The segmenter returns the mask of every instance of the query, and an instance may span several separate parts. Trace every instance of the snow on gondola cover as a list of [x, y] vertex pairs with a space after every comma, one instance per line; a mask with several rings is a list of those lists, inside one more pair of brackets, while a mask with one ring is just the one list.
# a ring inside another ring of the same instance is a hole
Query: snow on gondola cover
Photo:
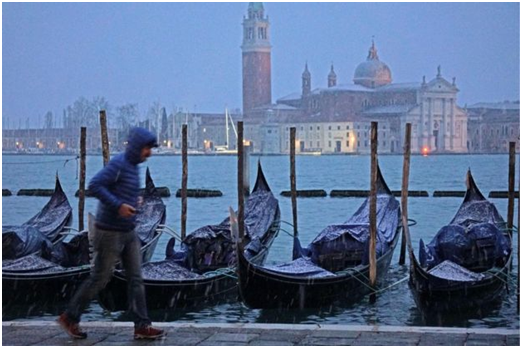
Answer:
[[511, 248], [510, 242], [505, 233], [506, 225], [495, 206], [484, 197], [476, 185], [470, 171], [468, 171], [466, 183], [468, 189], [463, 202], [450, 224], [441, 228], [430, 243], [425, 245], [422, 238], [419, 243], [419, 260], [422, 267], [432, 271], [431, 273], [444, 277], [445, 272], [448, 277], [459, 275], [465, 278], [467, 273], [461, 267], [476, 271], [482, 271], [504, 263], [510, 254]]
[[[188, 235], [182, 243], [179, 251], [174, 251], [175, 239], [171, 238], [166, 247], [166, 261], [151, 263], [143, 266], [144, 279], [190, 279], [200, 277], [203, 273], [233, 266], [236, 262], [235, 245], [231, 237], [230, 218], [226, 217], [220, 224], [203, 226]], [[259, 162], [258, 167], [258, 177], [255, 185], [245, 204], [245, 256], [249, 258], [259, 254], [273, 236], [268, 233], [274, 222], [274, 216], [277, 216], [278, 208], [278, 201], [274, 196], [269, 187]]]
[[2, 247], [3, 251], [2, 256], [3, 259], [16, 259], [34, 253], [38, 253], [44, 248], [48, 248], [52, 247], [52, 243], [61, 238], [60, 234], [66, 226], [70, 224], [72, 220], [72, 208], [63, 190], [57, 174], [54, 193], [48, 202], [40, 212], [23, 224], [18, 226], [7, 225], [2, 227]]
[[[349, 267], [360, 265], [367, 265], [369, 261], [369, 198], [367, 198], [352, 217], [343, 223], [327, 226], [306, 248], [302, 248], [298, 237], [294, 237], [293, 261], [282, 265], [266, 266], [264, 268], [280, 273], [317, 278], [335, 276], [334, 272], [340, 271]], [[380, 169], [378, 169], [377, 192], [377, 259], [389, 250], [396, 235], [399, 224], [400, 212], [400, 207], [399, 203], [392, 194], [382, 176]]]

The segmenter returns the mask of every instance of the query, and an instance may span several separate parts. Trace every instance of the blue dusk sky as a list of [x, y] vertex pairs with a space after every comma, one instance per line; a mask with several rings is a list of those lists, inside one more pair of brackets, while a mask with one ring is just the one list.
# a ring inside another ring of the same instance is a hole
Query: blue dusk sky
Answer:
[[[143, 114], [153, 102], [159, 101], [170, 113], [174, 106], [204, 112], [222, 112], [226, 104], [229, 108], [242, 107], [241, 59], [242, 21], [249, 3], [3, 3], [3, 117], [36, 121], [49, 111], [60, 117], [63, 109], [81, 96], [91, 99], [96, 96], [104, 96], [114, 107], [129, 102], [138, 104]], [[394, 82], [420, 82], [425, 74], [428, 80], [436, 75], [438, 65], [442, 65], [442, 75], [450, 81], [455, 76], [459, 88], [458, 103], [462, 105], [483, 101], [519, 100], [520, 74], [519, 3], [264, 3], [265, 12], [270, 18], [272, 46], [272, 100], [300, 90], [301, 76], [306, 60], [312, 75], [312, 88], [326, 86], [330, 64], [334, 62], [339, 84], [351, 83], [356, 65], [365, 60], [374, 35], [380, 59], [390, 66]]]

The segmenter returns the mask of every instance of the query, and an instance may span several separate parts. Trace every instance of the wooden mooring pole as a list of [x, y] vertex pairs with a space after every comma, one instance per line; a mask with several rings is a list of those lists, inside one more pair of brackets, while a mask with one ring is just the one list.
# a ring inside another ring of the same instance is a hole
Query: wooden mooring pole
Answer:
[[514, 209], [515, 187], [515, 160], [516, 160], [515, 156], [516, 142], [509, 142], [509, 167], [508, 190], [508, 202], [507, 221], [507, 225], [510, 237], [514, 236], [513, 235]]
[[241, 245], [240, 251], [242, 251], [244, 232], [244, 172], [243, 174], [244, 166], [243, 127], [243, 122], [238, 120], [238, 126], [237, 131], [238, 135], [237, 140], [238, 141], [237, 146], [238, 161], [237, 165], [238, 171], [238, 212], [237, 216], [238, 226], [238, 236], [240, 240], [239, 244]]
[[101, 137], [102, 149], [103, 161], [105, 167], [109, 161], [110, 157], [109, 142], [108, 138], [107, 123], [107, 119], [105, 110], [101, 110], [100, 113], [100, 117]]
[[517, 232], [518, 238], [518, 254], [517, 258], [518, 270], [517, 294], [517, 313], [520, 313], [520, 194], [518, 197], [518, 228]]
[[85, 192], [86, 170], [86, 127], [81, 127], [80, 132], [80, 167], [79, 188], [78, 223], [78, 227], [79, 231], [84, 231], [84, 218], [85, 196]]
[[187, 210], [187, 196], [188, 174], [188, 154], [187, 131], [187, 125], [183, 123], [182, 128], [182, 167], [181, 200], [181, 236], [182, 240], [185, 240], [186, 234]]
[[401, 202], [402, 222], [403, 228], [401, 248], [400, 254], [399, 265], [405, 265], [406, 248], [407, 238], [409, 237], [408, 216], [408, 207], [409, 171], [410, 167], [411, 147], [411, 123], [407, 123], [405, 130], [404, 152], [403, 169], [402, 185], [401, 198]]
[[296, 135], [296, 128], [291, 126], [290, 131], [290, 176], [291, 196], [293, 223], [294, 237], [298, 237], [298, 228], [297, 207], [297, 201], [296, 178], [295, 155], [296, 147], [295, 149]]
[[244, 145], [243, 150], [243, 158], [244, 156], [243, 165], [243, 183], [244, 195], [249, 197], [250, 193], [250, 157], [252, 149], [252, 148], [251, 144], [247, 142], [248, 143]]
[[[370, 235], [369, 265], [370, 269], [369, 276], [370, 288], [376, 289], [377, 277], [376, 243], [377, 235], [376, 217], [377, 209], [377, 177], [378, 165], [377, 161], [378, 137], [378, 122], [371, 122], [371, 167], [370, 194], [369, 201], [370, 205], [369, 210], [369, 215], [370, 223], [369, 225]], [[376, 299], [376, 294], [372, 293], [370, 296], [370, 302], [374, 303]]]

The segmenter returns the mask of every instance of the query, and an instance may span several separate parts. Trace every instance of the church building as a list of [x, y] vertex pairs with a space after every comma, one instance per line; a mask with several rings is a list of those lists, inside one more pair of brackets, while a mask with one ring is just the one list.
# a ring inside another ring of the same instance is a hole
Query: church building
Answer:
[[288, 141], [289, 127], [297, 127], [298, 152], [341, 153], [370, 153], [369, 128], [371, 121], [379, 121], [379, 153], [402, 153], [405, 124], [412, 123], [412, 153], [456, 153], [467, 152], [467, 113], [456, 104], [458, 89], [454, 78], [450, 82], [443, 77], [440, 65], [434, 78], [427, 81], [423, 76], [422, 81], [407, 83], [395, 83], [392, 78], [392, 71], [388, 65], [380, 60], [376, 46], [373, 40], [365, 60], [355, 68], [352, 80], [348, 83], [339, 82], [333, 64], [325, 78], [326, 86], [313, 88], [312, 77], [306, 63], [301, 78], [301, 90], [279, 98], [274, 104], [271, 99], [271, 59], [270, 24], [262, 3], [249, 3], [248, 13], [243, 22], [242, 66], [243, 74], [243, 118], [245, 125], [245, 136], [254, 143], [254, 152], [269, 153], [288, 153]]

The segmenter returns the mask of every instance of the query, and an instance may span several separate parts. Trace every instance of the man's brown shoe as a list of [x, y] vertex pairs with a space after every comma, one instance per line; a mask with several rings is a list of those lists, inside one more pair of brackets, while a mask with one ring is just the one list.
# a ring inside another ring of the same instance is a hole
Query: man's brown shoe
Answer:
[[149, 325], [141, 328], [135, 328], [134, 337], [134, 339], [155, 339], [163, 337], [166, 335], [164, 330], [157, 329]]
[[87, 338], [87, 334], [84, 332], [82, 332], [80, 328], [78, 323], [73, 322], [67, 317], [66, 313], [64, 313], [60, 315], [60, 316], [57, 320], [57, 322], [69, 336], [75, 339], [83, 339]]

